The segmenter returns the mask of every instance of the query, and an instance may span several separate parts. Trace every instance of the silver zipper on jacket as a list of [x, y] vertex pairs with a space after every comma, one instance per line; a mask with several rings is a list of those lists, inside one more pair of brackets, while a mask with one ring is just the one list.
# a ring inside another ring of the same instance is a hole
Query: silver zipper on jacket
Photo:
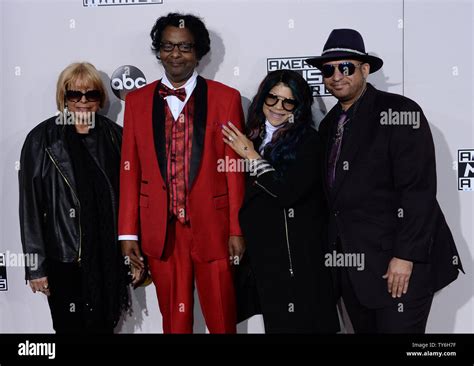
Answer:
[[81, 259], [82, 235], [81, 223], [80, 218], [80, 210], [81, 210], [80, 206], [80, 202], [77, 195], [73, 189], [71, 185], [65, 176], [62, 172], [58, 165], [51, 154], [47, 148], [46, 152], [56, 168], [59, 172], [65, 181], [68, 186], [70, 187], [71, 191], [76, 199], [77, 200], [79, 212], [78, 211], [79, 231], [79, 244], [78, 257], [77, 261], [80, 263]]
[[285, 229], [286, 241], [288, 254], [289, 262], [289, 268], [290, 276], [293, 277], [294, 277], [293, 266], [291, 252], [289, 239], [288, 228], [287, 220], [286, 209], [283, 209], [284, 215]]
[[262, 189], [270, 195], [275, 198], [277, 198], [277, 196], [271, 192], [269, 191], [257, 181], [255, 181], [255, 184], [262, 188]]

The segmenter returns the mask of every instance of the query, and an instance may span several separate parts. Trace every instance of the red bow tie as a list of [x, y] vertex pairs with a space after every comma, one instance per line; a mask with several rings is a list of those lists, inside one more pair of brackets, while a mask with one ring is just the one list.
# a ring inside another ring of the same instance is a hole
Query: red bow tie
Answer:
[[185, 88], [173, 89], [172, 89], [161, 83], [160, 85], [159, 92], [160, 96], [164, 99], [166, 97], [171, 95], [175, 96], [179, 99], [184, 102], [186, 98], [186, 93]]

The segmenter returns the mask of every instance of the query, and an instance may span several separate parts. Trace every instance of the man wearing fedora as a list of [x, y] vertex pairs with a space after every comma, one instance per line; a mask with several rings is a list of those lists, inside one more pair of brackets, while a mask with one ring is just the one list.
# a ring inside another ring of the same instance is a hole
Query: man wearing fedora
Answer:
[[323, 172], [325, 179], [325, 190], [330, 209], [329, 230], [329, 242], [326, 265], [331, 266], [337, 290], [342, 298], [356, 333], [424, 333], [434, 293], [455, 280], [462, 267], [452, 235], [436, 199], [436, 173], [434, 144], [428, 123], [420, 107], [413, 101], [400, 95], [379, 91], [366, 81], [368, 75], [381, 69], [383, 60], [366, 53], [362, 36], [353, 29], [336, 29], [331, 32], [321, 56], [308, 59], [307, 63], [321, 70], [326, 87], [339, 101], [321, 122], [319, 130], [325, 147], [324, 152]]

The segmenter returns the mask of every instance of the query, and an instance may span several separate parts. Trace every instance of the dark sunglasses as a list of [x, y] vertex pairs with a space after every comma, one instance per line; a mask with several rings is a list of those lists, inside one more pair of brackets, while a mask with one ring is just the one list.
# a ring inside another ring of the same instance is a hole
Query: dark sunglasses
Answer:
[[328, 64], [322, 65], [321, 70], [321, 72], [324, 78], [328, 78], [332, 77], [335, 71], [336, 67], [337, 67], [341, 74], [345, 76], [349, 76], [353, 74], [354, 74], [356, 67], [358, 67], [364, 63], [355, 64], [351, 62], [342, 62], [336, 65], [330, 64]]
[[67, 100], [71, 102], [77, 103], [81, 100], [84, 95], [85, 97], [87, 102], [95, 102], [100, 101], [101, 97], [101, 94], [99, 90], [92, 90], [85, 92], [87, 93], [82, 93], [81, 91], [73, 90], [67, 90], [65, 95]]
[[297, 104], [297, 102], [293, 99], [285, 98], [275, 95], [269, 92], [265, 98], [264, 103], [268, 106], [275, 106], [278, 102], [280, 99], [282, 102], [282, 106], [286, 111], [290, 112], [294, 110]]

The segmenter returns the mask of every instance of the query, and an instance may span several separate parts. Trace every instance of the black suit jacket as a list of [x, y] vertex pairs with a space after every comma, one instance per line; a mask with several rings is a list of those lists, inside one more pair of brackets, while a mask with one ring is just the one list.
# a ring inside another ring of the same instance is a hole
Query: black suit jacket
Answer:
[[[403, 96], [379, 91], [369, 84], [351, 121], [349, 130], [344, 132], [343, 144], [336, 171], [336, 180], [333, 188], [329, 189], [325, 179], [325, 190], [330, 209], [329, 238], [329, 254], [335, 249], [338, 238], [344, 253], [364, 254], [364, 270], [348, 267], [349, 277], [360, 302], [366, 307], [377, 308], [388, 306], [394, 302], [406, 302], [432, 294], [457, 278], [458, 270], [462, 268], [453, 238], [436, 199], [436, 174], [434, 144], [428, 123], [420, 107], [413, 101]], [[382, 278], [392, 257], [413, 261], [414, 265], [407, 294], [393, 301], [387, 290], [386, 280]], [[321, 137], [326, 146], [323, 156], [323, 177], [327, 177], [327, 159], [333, 136], [331, 127], [337, 118], [341, 107], [335, 106], [321, 122], [320, 129]], [[413, 118], [419, 117], [419, 127], [412, 125], [383, 125], [383, 113], [410, 112]]]

